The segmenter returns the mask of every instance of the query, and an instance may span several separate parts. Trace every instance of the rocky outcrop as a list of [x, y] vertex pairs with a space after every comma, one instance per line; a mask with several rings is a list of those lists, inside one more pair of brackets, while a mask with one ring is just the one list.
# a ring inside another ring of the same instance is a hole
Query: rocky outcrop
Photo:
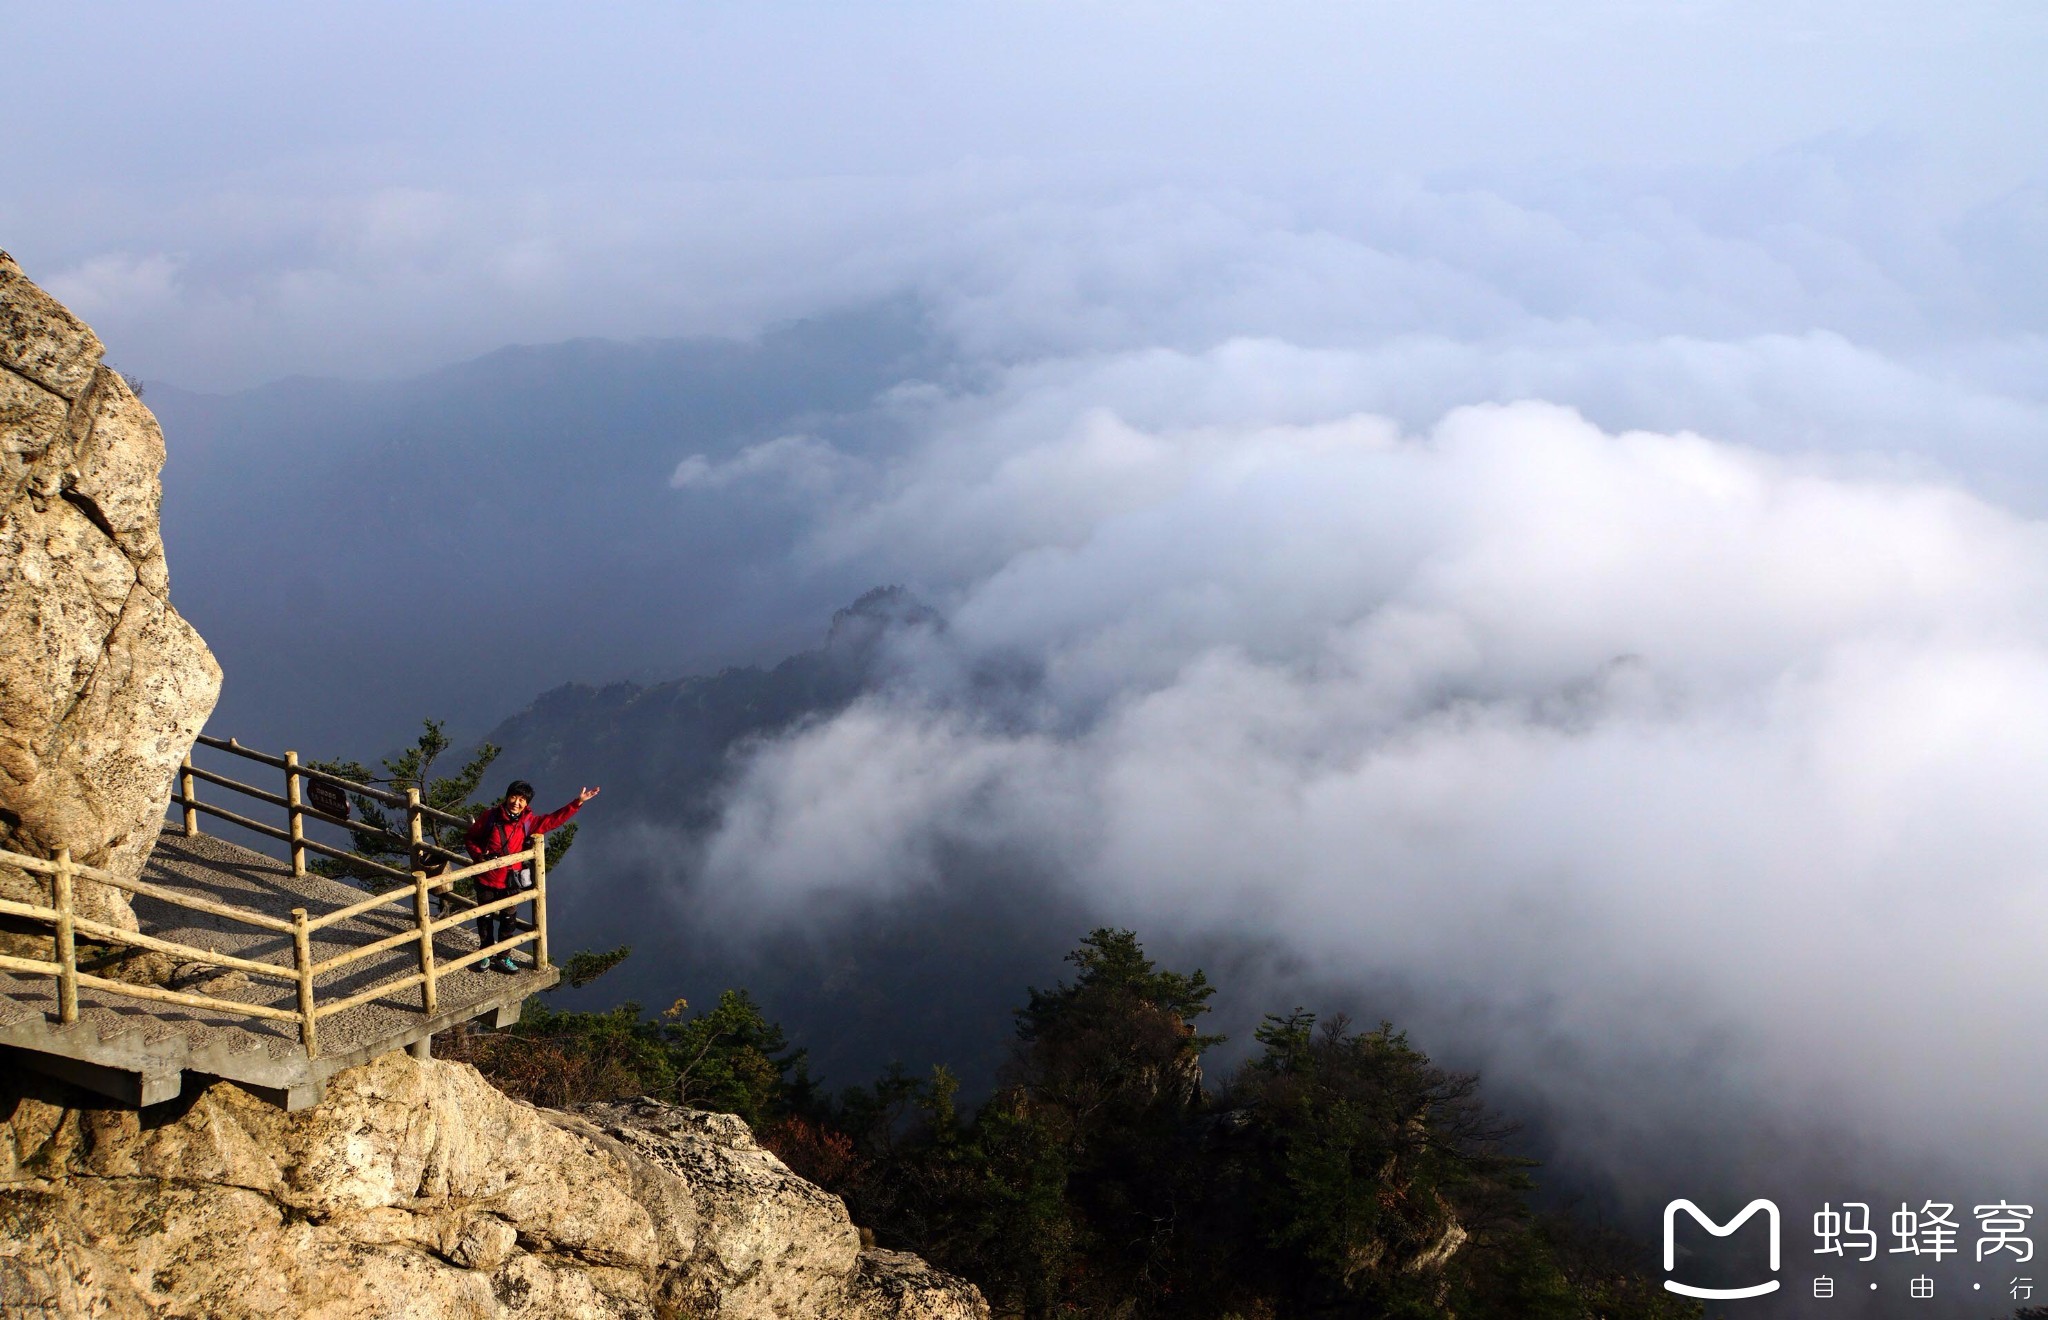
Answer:
[[[222, 673], [200, 636], [172, 609], [158, 523], [164, 442], [155, 420], [122, 376], [101, 364], [102, 346], [96, 336], [0, 253], [0, 847], [47, 858], [66, 845], [77, 859], [133, 878], [157, 840], [171, 776], [214, 706]], [[134, 928], [125, 899], [99, 885], [83, 885], [78, 893], [82, 914]], [[48, 891], [20, 874], [0, 867], [0, 896], [22, 898]]]
[[173, 1116], [93, 1106], [76, 1093], [21, 1077], [0, 1082], [0, 1305], [47, 1306], [49, 1315], [310, 1318], [627, 1317], [741, 1320], [816, 1316], [884, 1320], [987, 1320], [978, 1291], [901, 1253], [865, 1250], [840, 1201], [795, 1176], [730, 1116], [685, 1111], [647, 1100], [568, 1114], [538, 1109], [500, 1094], [467, 1065], [394, 1055], [336, 1077], [320, 1107], [290, 1115], [220, 1082]]

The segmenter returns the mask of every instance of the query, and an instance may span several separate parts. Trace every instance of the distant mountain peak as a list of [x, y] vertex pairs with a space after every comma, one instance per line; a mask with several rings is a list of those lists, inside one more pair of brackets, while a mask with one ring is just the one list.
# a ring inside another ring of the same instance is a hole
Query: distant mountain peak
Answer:
[[938, 613], [899, 584], [871, 589], [849, 606], [835, 611], [827, 636], [826, 650], [838, 654], [865, 651], [890, 632], [914, 628], [943, 629], [944, 621]]

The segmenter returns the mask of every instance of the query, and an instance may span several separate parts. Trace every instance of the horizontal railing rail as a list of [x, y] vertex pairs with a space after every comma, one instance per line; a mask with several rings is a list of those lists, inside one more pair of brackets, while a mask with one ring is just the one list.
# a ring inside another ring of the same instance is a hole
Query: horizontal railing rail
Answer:
[[68, 850], [60, 850], [59, 860], [44, 859], [0, 849], [0, 861], [22, 870], [56, 877], [66, 872], [73, 878], [82, 878], [189, 909], [263, 928], [289, 933], [292, 925], [266, 914], [221, 903], [141, 880], [121, 877], [102, 869], [68, 861]]
[[289, 751], [282, 756], [262, 752], [243, 745], [233, 738], [222, 739], [201, 733], [196, 743], [281, 769], [292, 769], [302, 778], [319, 779], [394, 807], [406, 805], [404, 794], [351, 780], [325, 771], [299, 765], [295, 753]]
[[[451, 880], [509, 866], [531, 866], [535, 887], [438, 918], [430, 917], [425, 873], [415, 873], [412, 887], [336, 908], [314, 919], [304, 907], [294, 908], [290, 922], [146, 882], [125, 880], [101, 869], [73, 862], [66, 848], [53, 861], [0, 848], [0, 865], [52, 879], [49, 905], [0, 899], [0, 915], [49, 925], [54, 941], [50, 960], [0, 955], [0, 971], [56, 977], [59, 984], [59, 1022], [77, 1021], [79, 987], [230, 1016], [244, 1016], [296, 1025], [309, 1058], [318, 1058], [318, 1021], [347, 1009], [417, 987], [421, 989], [420, 1013], [431, 1017], [437, 1010], [436, 983], [440, 977], [531, 944], [537, 966], [548, 967], [545, 910], [546, 839], [537, 833], [526, 850], [451, 873]], [[76, 912], [75, 887], [80, 878], [293, 937], [293, 961], [288, 965], [234, 955], [83, 917]], [[77, 937], [167, 954], [180, 961], [222, 968], [292, 984], [299, 998], [296, 1010], [103, 977], [79, 968]], [[415, 900], [408, 928], [314, 963], [311, 954], [311, 935], [406, 896]], [[438, 958], [432, 937], [474, 917], [509, 910], [529, 901], [535, 903], [535, 927], [449, 961]], [[388, 978], [345, 997], [323, 1001], [318, 979], [410, 942], [419, 948], [419, 970]]]
[[[534, 834], [524, 851], [475, 862], [426, 838], [428, 823], [467, 825], [461, 817], [424, 805], [416, 787], [399, 794], [301, 765], [295, 751], [277, 756], [203, 734], [199, 744], [285, 771], [282, 794], [183, 761], [170, 800], [183, 814], [184, 833], [198, 836], [201, 813], [289, 844], [293, 878], [306, 877], [305, 853], [316, 852], [401, 882], [386, 891], [315, 914], [293, 906], [290, 920], [73, 861], [68, 847], [47, 859], [0, 848], [0, 865], [49, 880], [49, 904], [0, 899], [0, 915], [50, 928], [50, 959], [0, 955], [0, 971], [56, 978], [59, 1022], [76, 1022], [80, 987], [143, 1000], [294, 1025], [309, 1058], [319, 1058], [319, 1021], [378, 999], [418, 989], [417, 1011], [430, 1018], [437, 1012], [440, 978], [531, 944], [536, 967], [549, 968], [546, 835]], [[79, 915], [75, 891], [82, 880], [290, 938], [290, 963], [230, 954]], [[114, 979], [80, 968], [77, 941], [81, 936], [98, 943], [125, 946], [290, 984], [297, 993], [292, 1009]], [[303, 802], [302, 783], [314, 780], [406, 811], [405, 836], [320, 810]], [[474, 918], [509, 911], [532, 902], [534, 923], [493, 944], [448, 960], [437, 954], [434, 937]], [[403, 928], [314, 962], [312, 938], [379, 909], [409, 899], [412, 907]], [[321, 981], [409, 943], [416, 949], [416, 968], [336, 998]], [[406, 850], [410, 871], [304, 836], [308, 818], [367, 838], [382, 838]], [[529, 868], [533, 886], [489, 901], [472, 902], [450, 891], [453, 884], [497, 870]], [[199, 781], [285, 810], [287, 825], [281, 828], [197, 798]], [[436, 859], [463, 865], [430, 875], [425, 866]], [[433, 915], [437, 896], [445, 910]]]

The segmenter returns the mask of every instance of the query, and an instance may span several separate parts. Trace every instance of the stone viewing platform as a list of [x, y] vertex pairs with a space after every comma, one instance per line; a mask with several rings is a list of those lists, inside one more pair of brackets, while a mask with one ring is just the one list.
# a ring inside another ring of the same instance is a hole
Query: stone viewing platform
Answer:
[[[485, 970], [468, 913], [452, 913], [432, 932], [435, 996], [433, 1012], [423, 1010], [418, 926], [409, 887], [387, 902], [313, 930], [306, 941], [315, 977], [317, 1048], [309, 1052], [297, 1017], [299, 988], [293, 910], [323, 915], [364, 905], [363, 889], [315, 874], [294, 875], [290, 864], [214, 837], [165, 831], [143, 869], [142, 882], [159, 889], [271, 920], [272, 926], [259, 926], [136, 890], [133, 913], [159, 964], [179, 957], [155, 946], [170, 945], [275, 968], [272, 977], [213, 960], [177, 962], [164, 990], [222, 1003], [217, 1007], [144, 998], [98, 983], [77, 986], [75, 1021], [62, 1021], [60, 975], [0, 970], [0, 1044], [9, 1047], [13, 1061], [89, 1087], [130, 1105], [150, 1105], [181, 1095], [189, 1076], [230, 1079], [290, 1110], [317, 1104], [331, 1075], [401, 1048], [422, 1054], [432, 1034], [486, 1014], [501, 1028], [517, 1020], [523, 999], [558, 982], [559, 972], [520, 955], [518, 973]], [[98, 963], [80, 947], [77, 968], [88, 976]], [[322, 974], [320, 966], [372, 949]], [[265, 1017], [235, 1011], [230, 1005], [267, 1010]]]

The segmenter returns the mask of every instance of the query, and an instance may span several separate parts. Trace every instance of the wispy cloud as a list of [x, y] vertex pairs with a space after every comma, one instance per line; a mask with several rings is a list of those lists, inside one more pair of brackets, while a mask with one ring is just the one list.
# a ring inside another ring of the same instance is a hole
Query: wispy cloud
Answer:
[[730, 459], [714, 460], [703, 454], [690, 455], [679, 462], [671, 476], [669, 485], [678, 490], [715, 491], [743, 483], [765, 483], [813, 496], [830, 491], [854, 463], [830, 445], [811, 436], [791, 434], [744, 447]]

